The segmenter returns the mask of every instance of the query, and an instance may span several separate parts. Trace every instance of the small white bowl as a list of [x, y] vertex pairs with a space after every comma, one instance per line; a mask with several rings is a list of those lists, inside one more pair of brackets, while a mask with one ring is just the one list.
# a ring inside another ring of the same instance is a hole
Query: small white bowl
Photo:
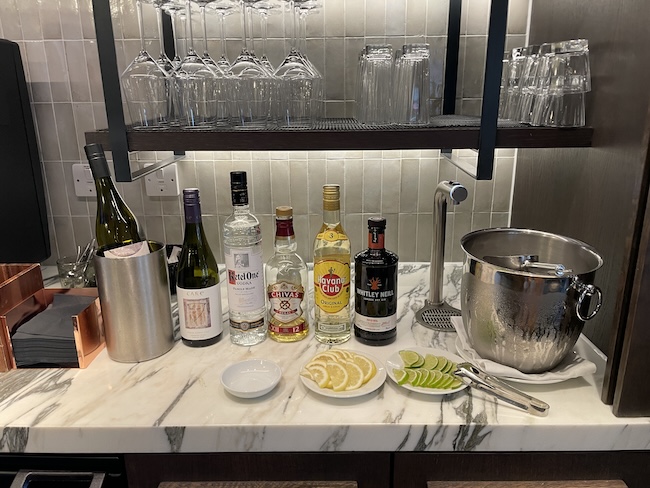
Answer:
[[264, 395], [269, 392], [279, 383], [282, 373], [281, 369], [275, 362], [265, 359], [250, 359], [235, 363], [225, 369], [221, 376], [221, 383], [228, 392], [233, 395], [242, 398], [255, 398]]

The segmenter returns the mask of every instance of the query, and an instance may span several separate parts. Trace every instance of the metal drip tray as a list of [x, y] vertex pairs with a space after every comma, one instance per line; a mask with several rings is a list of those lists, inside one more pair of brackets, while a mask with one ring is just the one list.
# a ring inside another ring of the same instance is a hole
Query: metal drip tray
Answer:
[[439, 305], [426, 305], [416, 313], [415, 317], [417, 322], [425, 327], [437, 330], [446, 331], [451, 331], [455, 332], [455, 329], [451, 323], [450, 317], [461, 316], [461, 311], [445, 303]]

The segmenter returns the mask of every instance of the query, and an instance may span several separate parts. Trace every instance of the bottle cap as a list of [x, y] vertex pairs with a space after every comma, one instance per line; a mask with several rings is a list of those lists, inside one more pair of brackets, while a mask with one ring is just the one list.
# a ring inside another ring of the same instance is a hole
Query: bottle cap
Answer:
[[231, 193], [231, 199], [233, 205], [248, 205], [247, 178], [245, 171], [230, 171]]
[[187, 188], [183, 190], [183, 201], [185, 205], [196, 205], [200, 204], [199, 192], [198, 188]]
[[336, 184], [327, 184], [323, 186], [323, 199], [331, 201], [340, 200], [340, 186]]
[[247, 175], [245, 171], [231, 171], [230, 174], [231, 189], [240, 189], [247, 188]]
[[106, 177], [110, 177], [110, 173], [103, 148], [101, 144], [93, 143], [85, 146], [84, 147], [91, 171], [95, 179]]
[[374, 228], [385, 229], [386, 227], [386, 219], [383, 217], [370, 217], [368, 220], [368, 228], [370, 229]]
[[276, 207], [276, 217], [281, 217], [288, 218], [293, 216], [293, 210], [291, 206], [280, 206]]
[[323, 186], [323, 209], [329, 211], [333, 211], [340, 210], [340, 186], [336, 184], [327, 184]]

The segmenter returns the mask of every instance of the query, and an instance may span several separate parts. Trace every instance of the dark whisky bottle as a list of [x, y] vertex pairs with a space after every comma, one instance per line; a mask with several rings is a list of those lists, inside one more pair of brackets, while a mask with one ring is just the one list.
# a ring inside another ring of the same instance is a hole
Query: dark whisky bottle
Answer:
[[355, 308], [354, 329], [355, 337], [364, 344], [376, 346], [389, 344], [395, 341], [397, 333], [397, 303], [398, 255], [384, 248], [384, 236], [386, 224], [386, 219], [382, 217], [373, 217], [368, 219], [368, 248], [355, 256]]

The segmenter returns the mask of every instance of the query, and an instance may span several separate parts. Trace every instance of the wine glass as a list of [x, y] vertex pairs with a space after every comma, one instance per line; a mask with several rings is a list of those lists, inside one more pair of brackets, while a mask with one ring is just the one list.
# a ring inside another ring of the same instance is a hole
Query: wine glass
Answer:
[[187, 47], [187, 53], [173, 74], [174, 78], [175, 98], [177, 102], [179, 121], [181, 128], [194, 129], [209, 129], [217, 125], [218, 107], [218, 99], [223, 96], [223, 91], [219, 85], [219, 78], [213, 69], [204, 63], [203, 59], [195, 51], [193, 45], [192, 20], [192, 0], [185, 0]]
[[215, 0], [192, 0], [199, 5], [203, 35], [203, 52], [202, 59], [205, 64], [212, 69], [217, 80], [217, 113], [215, 123], [218, 126], [229, 126], [229, 115], [228, 100], [231, 96], [230, 94], [233, 88], [232, 78], [232, 74], [229, 67], [225, 71], [213, 60], [209, 53], [207, 39], [206, 6]]
[[167, 127], [170, 119], [169, 100], [170, 94], [169, 75], [145, 49], [144, 30], [142, 11], [142, 4], [140, 0], [136, 0], [136, 7], [140, 39], [140, 52], [121, 75], [121, 81], [133, 129], [161, 129]]
[[238, 10], [240, 4], [238, 0], [215, 0], [206, 5], [207, 11], [216, 13], [219, 18], [219, 25], [221, 45], [221, 54], [218, 60], [216, 60], [217, 65], [225, 72], [229, 72], [231, 65], [228, 59], [226, 51], [225, 19], [225, 17], [234, 13]]
[[249, 20], [251, 13], [250, 5], [261, 0], [241, 0], [241, 7], [243, 34], [243, 43], [242, 50], [231, 66], [232, 73], [236, 80], [236, 89], [233, 94], [233, 100], [231, 108], [231, 113], [233, 125], [240, 128], [262, 129], [267, 127], [270, 118], [273, 95], [273, 74], [266, 69], [254, 55], [248, 46]]
[[280, 115], [278, 122], [281, 127], [310, 128], [318, 117], [318, 106], [319, 92], [322, 93], [322, 78], [316, 69], [300, 51], [297, 28], [297, 17], [299, 13], [294, 0], [289, 0], [289, 12], [291, 19], [292, 31], [290, 51], [273, 74], [280, 80]]
[[267, 41], [268, 37], [267, 32], [268, 22], [268, 18], [271, 14], [280, 13], [282, 5], [282, 0], [261, 0], [253, 4], [252, 3], [253, 12], [260, 16], [261, 36], [262, 47], [261, 56], [258, 57], [260, 61], [272, 74], [275, 70], [267, 56]]
[[170, 76], [174, 67], [172, 62], [167, 55], [165, 51], [164, 41], [162, 16], [163, 14], [163, 6], [166, 0], [152, 0], [145, 3], [152, 3], [155, 9], [160, 47], [160, 52], [158, 57], [156, 60], [159, 65]]
[[181, 61], [180, 54], [183, 50], [181, 43], [184, 36], [183, 32], [185, 19], [185, 4], [171, 0], [162, 0], [162, 9], [171, 17], [172, 31], [175, 55], [171, 62], [174, 68], [174, 69], [179, 66]]

